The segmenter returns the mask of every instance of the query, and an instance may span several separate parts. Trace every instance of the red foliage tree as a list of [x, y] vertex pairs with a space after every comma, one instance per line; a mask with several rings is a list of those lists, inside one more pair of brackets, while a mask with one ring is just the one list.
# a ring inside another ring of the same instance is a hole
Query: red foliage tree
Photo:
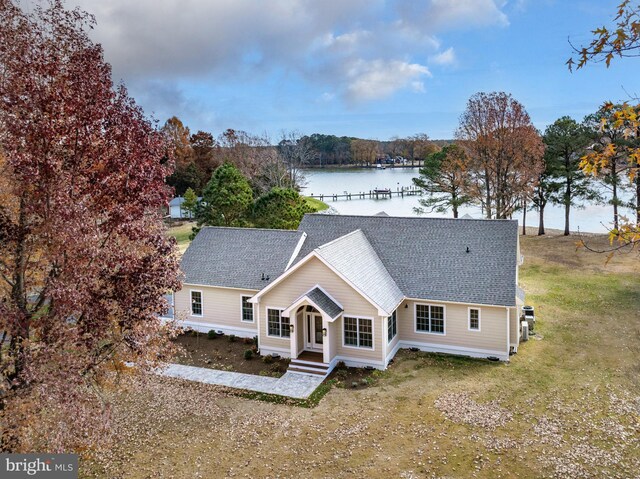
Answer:
[[15, 0], [0, 0], [0, 336], [9, 341], [0, 358], [0, 422], [3, 430], [1, 449], [13, 451], [70, 451], [90, 447], [104, 435], [110, 412], [99, 392], [125, 361], [135, 361], [141, 369], [152, 366], [165, 350], [167, 334], [157, 315], [168, 307], [163, 294], [180, 286], [174, 242], [165, 238], [160, 213], [171, 193], [163, 181], [170, 172], [170, 162], [163, 160], [166, 150], [165, 140], [121, 86], [114, 89], [109, 65], [104, 62], [101, 46], [91, 43], [84, 30], [92, 25], [92, 18], [79, 10], [67, 11], [58, 0], [25, 14]]

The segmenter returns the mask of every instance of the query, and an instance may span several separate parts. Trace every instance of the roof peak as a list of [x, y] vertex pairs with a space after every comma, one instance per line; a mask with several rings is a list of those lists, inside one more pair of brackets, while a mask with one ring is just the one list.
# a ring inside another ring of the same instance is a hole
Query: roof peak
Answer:
[[291, 233], [300, 234], [302, 231], [295, 229], [296, 230], [287, 229], [265, 228], [243, 227], [218, 226], [202, 226], [201, 230], [209, 229], [232, 230], [255, 231], [272, 231], [287, 232]]
[[472, 221], [479, 222], [483, 221], [498, 222], [516, 222], [519, 220], [513, 219], [498, 219], [476, 218], [471, 218], [431, 217], [409, 216], [391, 216], [389, 215], [385, 216], [377, 214], [371, 215], [349, 215], [345, 214], [331, 215], [311, 213], [307, 213], [304, 217], [318, 217], [341, 218], [345, 217], [354, 218], [373, 218], [381, 220], [401, 219], [406, 220], [435, 220], [458, 221], [456, 222], [465, 221]]

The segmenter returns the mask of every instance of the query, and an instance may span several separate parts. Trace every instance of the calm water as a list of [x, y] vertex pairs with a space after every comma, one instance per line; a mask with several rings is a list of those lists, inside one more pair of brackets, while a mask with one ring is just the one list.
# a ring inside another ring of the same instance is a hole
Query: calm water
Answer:
[[[400, 168], [383, 170], [369, 169], [333, 169], [311, 170], [306, 171], [307, 185], [303, 191], [306, 195], [355, 193], [369, 191], [376, 188], [390, 188], [394, 191], [400, 187], [412, 185], [412, 178], [418, 175], [418, 168]], [[392, 216], [416, 216], [412, 209], [418, 205], [419, 196], [395, 197], [388, 199], [355, 199], [351, 200], [341, 199], [334, 201], [325, 198], [326, 202], [341, 214], [362, 215], [371, 215], [383, 211]], [[613, 211], [610, 205], [586, 204], [583, 209], [571, 209], [570, 225], [571, 231], [596, 232], [605, 232], [612, 221]], [[564, 229], [564, 208], [548, 204], [545, 211], [545, 224], [546, 228]], [[460, 216], [468, 214], [475, 218], [481, 218], [481, 211], [479, 207], [460, 208]], [[527, 226], [538, 226], [538, 216], [535, 211], [528, 211], [527, 216]], [[452, 214], [429, 213], [425, 215], [431, 217], [452, 216]], [[621, 214], [631, 215], [631, 211], [622, 209]], [[522, 213], [518, 212], [518, 221], [522, 223]]]

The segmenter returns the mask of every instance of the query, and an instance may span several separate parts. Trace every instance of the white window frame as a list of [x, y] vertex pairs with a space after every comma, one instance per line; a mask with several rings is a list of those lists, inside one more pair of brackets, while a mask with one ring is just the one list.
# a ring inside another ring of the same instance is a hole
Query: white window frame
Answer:
[[254, 295], [241, 294], [240, 297], [240, 321], [243, 323], [255, 323], [255, 313], [253, 303], [249, 303], [250, 306], [251, 304], [252, 310], [252, 320], [249, 321], [244, 319], [244, 303], [243, 298], [247, 298], [249, 299]]
[[[391, 343], [397, 337], [398, 333], [398, 329], [397, 325], [398, 321], [397, 314], [398, 309], [397, 309], [393, 311], [392, 315], [387, 318], [388, 323], [387, 324], [387, 337], [388, 343]], [[388, 333], [390, 325], [392, 318], [395, 314], [395, 333], [390, 339]]]
[[[265, 313], [266, 325], [266, 335], [269, 337], [281, 339], [286, 340], [290, 340], [291, 336], [291, 331], [289, 328], [289, 336], [282, 336], [282, 318], [283, 320], [282, 312], [287, 308], [279, 307], [274, 307], [266, 306], [265, 309], [266, 315]], [[269, 310], [274, 310], [279, 311], [280, 315], [279, 314], [280, 320], [279, 322], [280, 326], [280, 334], [276, 335], [270, 334], [269, 329]], [[289, 317], [289, 326], [291, 326], [291, 320]]]
[[[171, 298], [169, 302], [169, 307], [167, 313], [161, 316], [162, 318], [169, 319], [175, 319], [175, 292], [165, 293], [165, 298], [170, 294]], [[172, 315], [168, 315], [170, 311], [174, 311]]]
[[[446, 336], [446, 328], [447, 320], [446, 305], [442, 304], [433, 303], [429, 303], [416, 302], [414, 305], [414, 332], [418, 334], [426, 334], [440, 336]], [[439, 307], [443, 308], [443, 333], [437, 332], [418, 330], [417, 327], [417, 307], [418, 305], [430, 307]]]
[[[342, 335], [342, 347], [347, 348], [370, 351], [375, 351], [375, 319], [372, 317], [347, 314], [342, 313], [341, 323]], [[357, 327], [356, 332], [359, 344], [360, 325], [359, 320], [362, 319], [371, 321], [372, 347], [361, 346], [357, 346], [349, 345], [345, 343], [345, 317], [350, 318], [357, 319], [356, 325]]]
[[[480, 332], [481, 330], [481, 308], [477, 307], [468, 307], [468, 331], [476, 332]], [[478, 312], [478, 328], [471, 328], [471, 310], [477, 310]]]
[[[190, 292], [189, 298], [190, 312], [190, 316], [195, 317], [203, 317], [204, 313], [204, 295], [202, 290], [195, 290], [191, 289]], [[193, 292], [200, 293], [201, 302], [201, 314], [194, 314], [193, 311]]]

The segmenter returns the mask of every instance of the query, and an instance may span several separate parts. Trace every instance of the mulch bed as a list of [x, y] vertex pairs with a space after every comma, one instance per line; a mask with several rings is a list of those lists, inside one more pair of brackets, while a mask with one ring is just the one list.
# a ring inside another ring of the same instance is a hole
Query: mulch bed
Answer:
[[336, 386], [349, 389], [364, 389], [376, 384], [382, 372], [375, 369], [371, 369], [347, 367], [339, 363], [330, 374], [328, 377], [329, 380], [336, 380]]
[[181, 335], [173, 340], [176, 345], [180, 346], [180, 351], [173, 360], [179, 364], [265, 376], [280, 377], [288, 368], [289, 360], [285, 358], [270, 361], [263, 356], [254, 356], [248, 360], [244, 358], [245, 351], [255, 349], [253, 338], [236, 338], [232, 341], [231, 336], [225, 335], [217, 336], [213, 339], [209, 339], [207, 334], [190, 332]]

